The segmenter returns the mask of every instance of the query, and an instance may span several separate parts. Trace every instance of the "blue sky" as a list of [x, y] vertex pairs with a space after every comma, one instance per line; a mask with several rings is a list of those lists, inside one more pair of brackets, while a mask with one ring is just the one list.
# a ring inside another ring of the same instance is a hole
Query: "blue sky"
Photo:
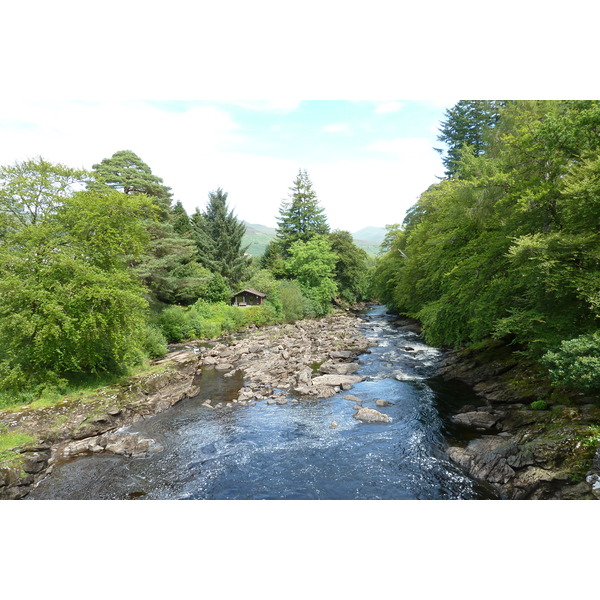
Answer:
[[299, 169], [306, 169], [332, 228], [355, 231], [365, 226], [381, 226], [402, 221], [405, 212], [425, 189], [444, 173], [440, 158], [435, 151], [437, 130], [446, 110], [457, 101], [339, 101], [335, 100], [207, 101], [117, 101], [0, 102], [0, 164], [9, 164], [39, 155], [51, 161], [86, 168], [119, 150], [132, 149], [172, 188], [175, 200], [181, 200], [189, 213], [205, 206], [208, 192], [220, 187], [229, 194], [229, 205], [240, 219], [274, 227], [281, 203]]

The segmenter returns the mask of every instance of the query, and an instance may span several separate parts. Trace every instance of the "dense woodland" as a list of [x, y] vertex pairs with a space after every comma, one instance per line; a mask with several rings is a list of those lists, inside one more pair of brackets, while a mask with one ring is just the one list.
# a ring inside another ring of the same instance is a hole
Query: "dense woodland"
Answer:
[[[306, 171], [300, 170], [279, 210], [277, 235], [260, 258], [251, 257], [241, 243], [246, 229], [229, 208], [227, 194], [222, 188], [209, 192], [207, 203], [190, 215], [158, 176], [132, 150], [119, 151], [85, 171], [37, 158], [0, 168], [0, 407], [46, 397], [57, 397], [78, 386], [117, 376], [166, 353], [168, 343], [222, 335], [245, 327], [322, 316], [337, 307], [375, 298], [399, 313], [421, 320], [427, 343], [451, 348], [500, 339], [547, 369], [556, 382], [593, 390], [600, 388], [600, 101], [461, 101], [447, 111], [439, 134], [445, 177], [425, 191], [401, 224], [391, 225], [376, 265], [346, 231], [332, 231]], [[268, 295], [264, 305], [244, 308], [230, 306], [231, 294], [248, 286]]]
[[481, 343], [490, 338], [501, 339], [548, 369], [555, 382], [597, 391], [600, 383], [600, 101], [461, 101], [448, 111], [440, 129], [446, 177], [425, 191], [401, 224], [389, 228], [385, 249], [376, 269], [376, 295], [393, 309], [422, 321], [427, 342], [437, 346], [458, 346]]
[[[188, 215], [180, 202], [173, 202], [171, 191], [134, 152], [125, 150], [101, 161], [88, 172], [36, 158], [0, 168], [0, 340], [0, 406], [56, 397], [80, 386], [106, 381], [167, 352], [167, 344], [195, 338], [212, 338], [254, 325], [285, 322], [328, 314], [334, 305], [348, 305], [366, 298], [369, 256], [355, 245], [349, 232], [331, 231], [306, 171], [300, 171], [280, 209], [278, 235], [261, 261], [250, 256], [242, 245], [245, 227], [227, 206], [227, 193], [221, 189], [210, 192], [204, 209]], [[268, 295], [264, 305], [242, 308], [230, 305], [231, 294], [250, 286]]]

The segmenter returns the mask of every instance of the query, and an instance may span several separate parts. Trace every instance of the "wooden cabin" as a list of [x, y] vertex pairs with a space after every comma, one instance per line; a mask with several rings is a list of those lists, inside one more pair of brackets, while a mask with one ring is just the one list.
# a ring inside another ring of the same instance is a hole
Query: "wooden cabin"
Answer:
[[266, 297], [266, 295], [254, 289], [249, 288], [240, 291], [233, 295], [231, 300], [231, 304], [235, 306], [252, 306], [261, 305]]

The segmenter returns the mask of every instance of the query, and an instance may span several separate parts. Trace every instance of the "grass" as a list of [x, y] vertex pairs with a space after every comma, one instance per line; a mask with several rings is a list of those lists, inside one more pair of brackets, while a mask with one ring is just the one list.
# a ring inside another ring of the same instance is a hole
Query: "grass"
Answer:
[[15, 431], [9, 432], [5, 430], [7, 426], [1, 426], [0, 433], [0, 463], [6, 463], [13, 464], [18, 462], [21, 455], [13, 450], [15, 448], [27, 443], [34, 442], [36, 438], [33, 436]]
[[118, 374], [106, 374], [74, 378], [71, 382], [58, 388], [48, 387], [39, 392], [32, 390], [27, 390], [16, 393], [0, 392], [0, 410], [18, 410], [26, 406], [33, 408], [42, 408], [56, 405], [60, 401], [76, 397], [80, 401], [86, 401], [99, 395], [99, 391], [116, 393], [119, 391], [118, 386], [122, 384], [130, 377], [150, 374], [163, 371], [168, 368], [168, 364], [157, 365], [149, 363], [145, 363], [124, 373]]

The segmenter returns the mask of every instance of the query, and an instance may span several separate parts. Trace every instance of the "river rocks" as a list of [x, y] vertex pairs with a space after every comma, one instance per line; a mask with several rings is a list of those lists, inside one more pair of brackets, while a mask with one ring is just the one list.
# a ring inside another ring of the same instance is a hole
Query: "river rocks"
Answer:
[[377, 407], [378, 406], [379, 407], [391, 406], [395, 403], [386, 400], [380, 399], [375, 399], [374, 401]]
[[500, 417], [498, 414], [493, 414], [489, 412], [474, 411], [472, 412], [463, 412], [453, 416], [451, 419], [454, 423], [468, 427], [472, 427], [479, 430], [492, 430], [497, 423]]
[[340, 386], [346, 384], [354, 384], [360, 382], [364, 380], [364, 378], [360, 376], [350, 375], [346, 375], [328, 374], [312, 378], [312, 384], [315, 386]]
[[362, 404], [362, 399], [350, 394], [343, 396], [343, 399], [353, 402], [354, 402], [357, 404]]
[[355, 373], [359, 370], [359, 365], [355, 363], [337, 363], [332, 361], [328, 361], [319, 368], [320, 373], [327, 374], [349, 375]]
[[55, 462], [58, 458], [63, 459], [71, 458], [80, 454], [90, 453], [107, 452], [126, 456], [141, 457], [151, 453], [163, 450], [162, 446], [152, 439], [144, 438], [138, 433], [132, 433], [114, 432], [112, 433], [76, 441], [68, 443], [60, 447], [52, 461]]
[[[295, 391], [298, 396], [290, 400], [328, 398], [342, 390], [348, 390], [362, 378], [352, 375], [357, 370], [356, 357], [375, 344], [360, 334], [361, 319], [345, 312], [337, 312], [321, 320], [304, 320], [293, 324], [249, 329], [243, 338], [195, 347], [190, 342], [154, 363], [151, 372], [132, 377], [125, 384], [114, 389], [99, 390], [98, 396], [91, 399], [73, 398], [50, 407], [35, 409], [26, 407], [18, 411], [0, 411], [0, 419], [11, 430], [32, 434], [52, 446], [52, 453], [41, 450], [37, 456], [32, 450], [21, 459], [26, 469], [0, 463], [0, 498], [15, 498], [25, 496], [30, 485], [41, 478], [61, 457], [72, 457], [85, 453], [112, 452], [134, 457], [162, 449], [159, 443], [130, 434], [124, 435], [118, 429], [139, 419], [156, 414], [184, 399], [196, 395], [201, 387], [200, 368], [214, 369], [231, 377], [242, 374], [246, 384], [240, 391], [235, 402], [217, 403], [205, 402], [202, 406], [219, 411], [241, 404], [248, 406], [266, 400], [269, 404], [282, 405], [290, 401], [288, 394]], [[324, 365], [328, 372], [318, 371]]]
[[388, 423], [392, 421], [391, 417], [380, 412], [374, 409], [366, 408], [360, 408], [354, 415], [355, 419], [362, 421], [366, 423], [378, 423], [376, 422]]

